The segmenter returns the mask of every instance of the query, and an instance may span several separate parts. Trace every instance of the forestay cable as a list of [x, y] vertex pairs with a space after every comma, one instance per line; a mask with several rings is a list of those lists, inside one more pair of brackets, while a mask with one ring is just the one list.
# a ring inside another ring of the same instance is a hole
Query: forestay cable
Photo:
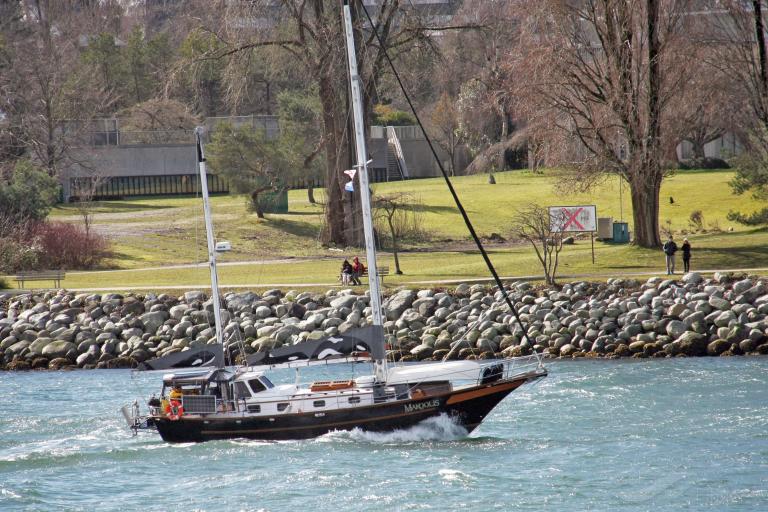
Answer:
[[368, 11], [362, 0], [357, 0], [364, 13], [388, 63], [408, 104], [427, 143], [448, 188], [474, 241], [495, 281], [497, 286], [510, 309], [517, 323], [522, 330], [523, 336], [541, 364], [541, 357], [533, 348], [534, 344], [530, 340], [527, 330], [520, 319], [519, 315], [504, 286], [498, 274], [476, 232], [435, 149], [431, 140], [427, 133], [411, 99], [390, 57], [386, 46], [378, 32], [378, 27], [374, 24]]

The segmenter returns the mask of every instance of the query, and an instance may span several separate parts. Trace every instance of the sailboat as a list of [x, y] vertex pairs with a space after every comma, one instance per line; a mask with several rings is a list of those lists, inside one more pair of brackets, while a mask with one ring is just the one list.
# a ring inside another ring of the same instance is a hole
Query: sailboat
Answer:
[[[478, 427], [496, 405], [521, 385], [543, 378], [547, 373], [539, 355], [499, 360], [444, 361], [439, 363], [393, 366], [388, 364], [371, 211], [361, 97], [349, 6], [344, 5], [344, 19], [355, 134], [358, 184], [360, 188], [369, 280], [372, 325], [322, 340], [307, 342], [252, 354], [238, 365], [227, 366], [223, 346], [223, 334], [216, 268], [216, 256], [206, 178], [206, 166], [201, 129], [196, 130], [196, 143], [206, 226], [216, 337], [216, 343], [149, 362], [146, 369], [181, 368], [164, 374], [160, 396], [148, 401], [148, 414], [141, 413], [138, 401], [123, 407], [123, 413], [133, 432], [148, 430], [157, 431], [166, 442], [197, 442], [220, 439], [242, 438], [275, 440], [312, 438], [337, 430], [359, 429], [376, 433], [408, 428], [430, 418], [445, 415], [469, 432]], [[300, 368], [321, 364], [372, 362], [372, 374], [344, 380], [330, 380], [301, 384], [298, 377]], [[275, 385], [267, 374], [277, 368], [296, 368], [296, 383]]]

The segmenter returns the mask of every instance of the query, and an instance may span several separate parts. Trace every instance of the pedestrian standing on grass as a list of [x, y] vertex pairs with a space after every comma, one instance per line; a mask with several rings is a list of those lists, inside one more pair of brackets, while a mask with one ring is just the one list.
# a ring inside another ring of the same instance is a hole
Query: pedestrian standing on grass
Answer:
[[675, 268], [675, 253], [677, 252], [678, 248], [676, 244], [673, 239], [673, 235], [670, 235], [668, 240], [664, 244], [662, 248], [665, 254], [666, 258], [667, 275], [674, 274]]
[[683, 258], [684, 268], [685, 273], [691, 272], [690, 271], [691, 245], [686, 237], [683, 242], [681, 247], [683, 255], [682, 258]]

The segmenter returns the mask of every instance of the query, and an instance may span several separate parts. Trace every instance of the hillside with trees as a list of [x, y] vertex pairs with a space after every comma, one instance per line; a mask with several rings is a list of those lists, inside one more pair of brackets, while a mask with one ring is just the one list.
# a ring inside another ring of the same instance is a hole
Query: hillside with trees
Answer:
[[[726, 133], [737, 137], [744, 149], [733, 184], [735, 192], [764, 194], [768, 173], [768, 79], [763, 1], [724, 0], [714, 7], [703, 1], [669, 0], [566, 2], [559, 0], [454, 0], [423, 7], [399, 0], [379, 0], [366, 11], [360, 2], [352, 2], [367, 123], [412, 124], [414, 120], [388, 62], [393, 61], [433, 141], [449, 155], [449, 173], [487, 173], [514, 168], [558, 168], [564, 189], [585, 191], [611, 176], [627, 184], [632, 199], [634, 243], [647, 248], [659, 246], [659, 192], [664, 178], [681, 165], [707, 166], [703, 146]], [[73, 147], [100, 119], [116, 118], [143, 137], [155, 130], [190, 130], [199, 120], [213, 116], [277, 115], [281, 128], [280, 141], [267, 143], [257, 133], [241, 134], [243, 142], [251, 141], [249, 171], [277, 190], [295, 176], [324, 183], [322, 244], [343, 246], [360, 244], [359, 199], [343, 190], [352, 161], [344, 41], [338, 2], [323, 0], [282, 0], [277, 2], [68, 0], [13, 0], [0, 3], [0, 179], [11, 184], [18, 169], [35, 168], [56, 179], [67, 165], [83, 165]], [[764, 224], [768, 215], [734, 212], [732, 219]], [[685, 142], [693, 147], [694, 162], [679, 162], [678, 145]], [[258, 188], [241, 183], [234, 190], [253, 195]], [[317, 201], [310, 187], [307, 201]], [[52, 201], [44, 193], [35, 201]]]

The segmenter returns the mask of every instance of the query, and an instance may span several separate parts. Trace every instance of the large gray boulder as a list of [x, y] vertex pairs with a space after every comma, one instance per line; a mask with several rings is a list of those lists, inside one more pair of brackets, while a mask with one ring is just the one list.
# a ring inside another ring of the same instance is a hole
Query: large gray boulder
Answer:
[[185, 303], [190, 303], [196, 301], [205, 301], [207, 297], [202, 291], [189, 291], [184, 294]]
[[411, 306], [416, 297], [416, 293], [413, 290], [405, 289], [399, 291], [390, 297], [384, 302], [383, 307], [384, 312], [388, 320], [397, 320], [403, 312]]
[[189, 306], [185, 304], [179, 304], [170, 308], [169, 313], [171, 318], [176, 320], [180, 320], [185, 315], [189, 308]]
[[77, 348], [75, 344], [64, 340], [56, 340], [46, 345], [42, 351], [42, 355], [50, 359], [62, 358], [66, 357], [69, 352]]
[[249, 308], [257, 301], [261, 298], [256, 294], [247, 290], [247, 292], [237, 293], [228, 296], [226, 300], [227, 304], [227, 307], [235, 311]]
[[690, 272], [683, 275], [682, 279], [681, 279], [683, 283], [688, 284], [697, 285], [703, 281], [703, 277], [699, 273], [695, 272]]
[[41, 356], [43, 353], [43, 349], [54, 340], [48, 337], [43, 337], [37, 339], [31, 343], [29, 347], [30, 349], [30, 355], [35, 356]]
[[706, 336], [701, 334], [690, 331], [686, 331], [677, 341], [679, 342], [680, 352], [689, 356], [701, 356], [706, 354], [708, 344]]
[[713, 341], [707, 345], [707, 354], [714, 356], [718, 356], [729, 349], [730, 349], [732, 344], [727, 341], [720, 339], [718, 339]]
[[341, 296], [331, 300], [330, 305], [331, 307], [336, 309], [345, 308], [352, 308], [357, 300], [357, 296], [353, 295], [344, 295], [346, 296]]
[[164, 311], [156, 311], [143, 314], [139, 317], [142, 322], [144, 326], [144, 330], [146, 333], [155, 334], [158, 330], [168, 318], [168, 313]]
[[685, 323], [681, 321], [677, 320], [673, 320], [668, 323], [666, 327], [666, 331], [668, 335], [675, 339], [679, 337], [687, 331], [687, 327]]
[[710, 297], [709, 302], [710, 306], [716, 309], [723, 311], [729, 310], [731, 306], [730, 302], [728, 300], [718, 297]]
[[419, 360], [422, 360], [428, 357], [431, 357], [434, 351], [434, 348], [427, 345], [421, 344], [412, 349], [412, 350], [409, 352]]

